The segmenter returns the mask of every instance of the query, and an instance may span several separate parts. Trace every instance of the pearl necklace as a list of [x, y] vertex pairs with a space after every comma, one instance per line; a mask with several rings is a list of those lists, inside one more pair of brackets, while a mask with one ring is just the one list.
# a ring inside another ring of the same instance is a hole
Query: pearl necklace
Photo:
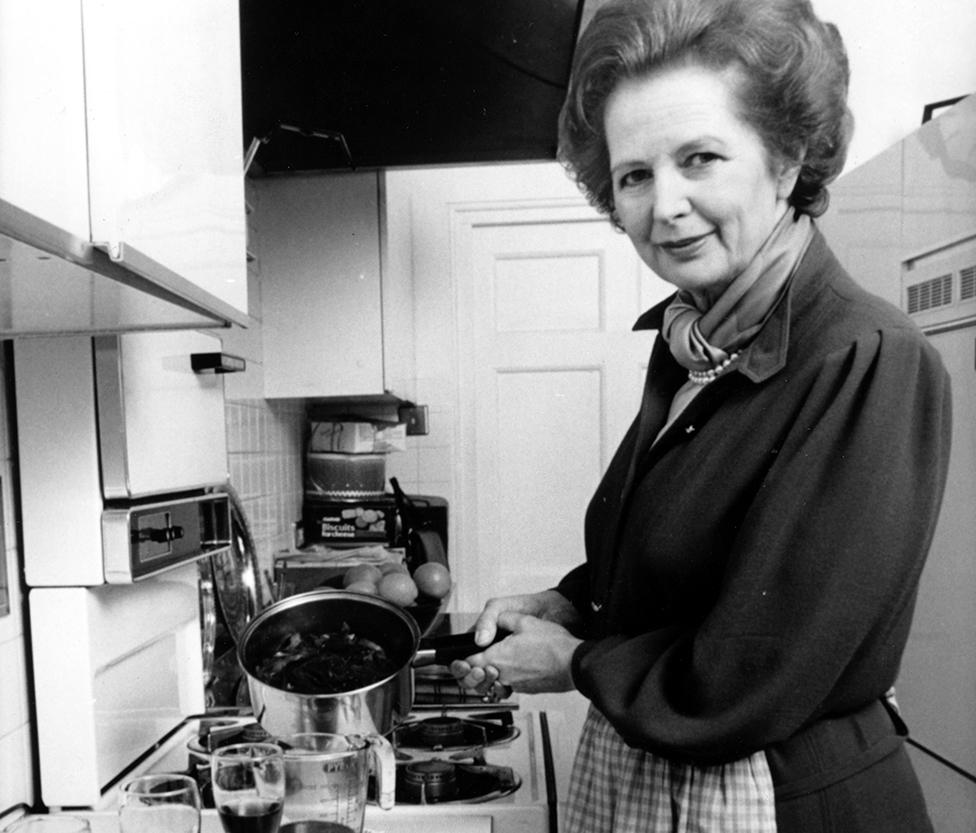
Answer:
[[737, 351], [729, 355], [717, 366], [708, 370], [703, 371], [689, 370], [688, 375], [689, 380], [694, 384], [699, 385], [705, 385], [713, 381], [725, 372], [739, 357], [740, 353]]

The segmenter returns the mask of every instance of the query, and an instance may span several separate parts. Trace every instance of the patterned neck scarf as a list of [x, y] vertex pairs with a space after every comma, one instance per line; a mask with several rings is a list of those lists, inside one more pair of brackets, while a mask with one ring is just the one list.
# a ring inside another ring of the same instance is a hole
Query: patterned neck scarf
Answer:
[[678, 363], [690, 371], [709, 371], [729, 361], [730, 355], [744, 347], [759, 331], [776, 305], [812, 238], [812, 221], [804, 214], [794, 217], [793, 209], [788, 209], [746, 268], [732, 281], [711, 308], [704, 312], [698, 309], [689, 293], [681, 290], [665, 311], [661, 333]]

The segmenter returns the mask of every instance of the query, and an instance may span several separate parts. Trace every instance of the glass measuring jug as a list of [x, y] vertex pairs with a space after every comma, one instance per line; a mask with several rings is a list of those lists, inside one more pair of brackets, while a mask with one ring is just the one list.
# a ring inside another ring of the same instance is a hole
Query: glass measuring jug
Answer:
[[395, 760], [392, 746], [386, 738], [378, 735], [363, 736], [322, 733], [303, 733], [278, 738], [284, 753], [286, 783], [283, 817], [279, 833], [362, 833], [371, 763], [376, 777], [376, 794], [379, 805], [384, 809], [392, 808], [394, 801], [395, 777]]

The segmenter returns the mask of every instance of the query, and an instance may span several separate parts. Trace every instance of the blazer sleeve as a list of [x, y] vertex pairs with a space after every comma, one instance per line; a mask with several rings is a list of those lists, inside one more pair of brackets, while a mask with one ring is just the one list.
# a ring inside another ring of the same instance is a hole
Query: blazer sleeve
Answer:
[[948, 465], [951, 411], [949, 378], [936, 351], [918, 333], [907, 328], [880, 331], [826, 357], [816, 370], [789, 383], [799, 385], [799, 405], [759, 489], [742, 511], [716, 603], [694, 628], [585, 641], [573, 656], [573, 676], [578, 689], [599, 708], [629, 744], [677, 759], [706, 764], [733, 760], [785, 739], [821, 715], [857, 708], [879, 696], [893, 683], [907, 635], [919, 579], [938, 516]]
[[589, 582], [587, 565], [585, 563], [577, 566], [563, 577], [554, 589], [570, 601], [585, 619], [589, 611]]

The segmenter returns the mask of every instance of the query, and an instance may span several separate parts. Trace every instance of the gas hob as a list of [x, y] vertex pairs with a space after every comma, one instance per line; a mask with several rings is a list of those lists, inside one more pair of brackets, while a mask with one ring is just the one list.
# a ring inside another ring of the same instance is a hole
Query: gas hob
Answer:
[[[397, 755], [397, 803], [393, 809], [385, 812], [372, 803], [367, 807], [365, 828], [368, 833], [552, 833], [557, 830], [557, 795], [547, 712], [506, 707], [492, 710], [426, 710], [410, 716], [389, 735]], [[208, 731], [216, 725], [225, 742], [234, 742], [233, 720], [242, 728], [255, 725], [250, 718], [225, 718], [204, 716], [190, 719], [119, 780], [144, 772], [206, 772], [205, 748]], [[118, 781], [105, 790], [101, 803], [85, 813], [92, 821], [92, 833], [117, 833], [116, 809]], [[201, 785], [205, 803], [201, 833], [221, 832], [219, 819], [207, 797], [207, 784]]]

